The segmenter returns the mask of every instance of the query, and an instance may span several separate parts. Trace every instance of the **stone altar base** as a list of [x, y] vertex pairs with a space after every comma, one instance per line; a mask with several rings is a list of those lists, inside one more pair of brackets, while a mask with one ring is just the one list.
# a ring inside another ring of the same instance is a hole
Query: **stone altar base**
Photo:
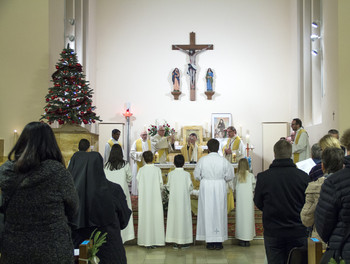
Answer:
[[68, 163], [74, 153], [78, 151], [78, 145], [80, 140], [84, 138], [90, 141], [90, 146], [94, 151], [98, 151], [98, 135], [90, 132], [89, 130], [78, 125], [65, 124], [61, 127], [52, 129], [54, 133], [59, 147], [62, 153], [66, 166], [68, 166]]

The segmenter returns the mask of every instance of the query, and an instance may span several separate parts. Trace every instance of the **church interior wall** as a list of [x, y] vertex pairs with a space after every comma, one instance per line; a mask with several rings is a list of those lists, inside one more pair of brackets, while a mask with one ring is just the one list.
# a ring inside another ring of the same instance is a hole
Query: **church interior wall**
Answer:
[[43, 0], [33, 1], [9, 0], [0, 1], [0, 33], [1, 37], [0, 48], [0, 56], [1, 60], [0, 73], [0, 88], [1, 92], [0, 101], [0, 138], [4, 140], [4, 155], [6, 156], [13, 146], [14, 140], [14, 130], [17, 130], [19, 135], [25, 124], [31, 121], [36, 120], [43, 114], [44, 98], [47, 92], [49, 77], [48, 73], [49, 61], [49, 28], [48, 1]]
[[349, 15], [350, 9], [350, 2], [345, 0], [338, 0], [339, 20], [338, 19], [339, 26], [339, 34], [338, 38], [339, 42], [339, 94], [338, 92], [340, 109], [339, 115], [340, 123], [340, 130], [343, 131], [346, 129], [350, 128], [350, 118], [349, 120], [350, 106], [349, 102], [350, 94], [350, 88], [349, 90], [350, 78], [349, 70], [350, 68], [350, 55], [348, 51], [350, 44], [350, 37], [349, 33], [350, 21]]
[[[200, 125], [210, 130], [211, 113], [231, 113], [233, 122], [236, 127], [242, 126], [243, 139], [250, 133], [250, 143], [254, 145], [253, 164], [254, 172], [261, 171], [262, 122], [289, 122], [298, 115], [298, 79], [296, 2], [291, 0], [247, 1], [189, 1], [179, 0], [174, 7], [173, 1], [125, 1], [100, 1], [90, 0], [88, 41], [87, 76], [95, 92], [94, 103], [97, 107], [97, 114], [101, 116], [104, 122], [122, 122], [126, 120], [121, 114], [125, 109], [126, 103], [130, 103], [134, 115], [131, 120], [131, 141], [137, 138], [141, 129], [164, 119], [173, 127], [179, 128], [189, 125]], [[21, 130], [27, 122], [38, 119], [42, 113], [50, 77], [64, 42], [59, 40], [63, 34], [62, 24], [56, 23], [63, 17], [62, 6], [58, 6], [55, 26], [52, 22], [52, 6], [54, 1], [50, 1], [50, 12], [46, 1], [25, 2], [7, 0], [0, 3], [0, 23], [9, 26], [0, 28], [1, 36], [9, 36], [1, 45], [2, 58], [12, 63], [1, 66], [3, 77], [1, 81], [1, 117], [0, 138], [5, 138], [5, 155], [12, 148], [13, 129]], [[322, 100], [322, 124], [305, 126], [310, 136], [310, 143], [314, 143], [331, 127], [347, 128], [346, 115], [341, 116], [342, 109], [348, 109], [345, 96], [349, 97], [347, 86], [349, 77], [345, 73], [349, 60], [338, 58], [338, 49], [344, 51], [349, 40], [345, 33], [349, 23], [345, 13], [338, 19], [338, 12], [348, 7], [346, 1], [325, 1], [323, 11], [325, 22], [324, 84], [325, 94]], [[171, 44], [188, 44], [190, 31], [195, 31], [197, 44], [214, 44], [214, 50], [201, 53], [197, 58], [197, 86], [196, 101], [189, 101], [189, 82], [186, 74], [187, 56], [179, 51], [171, 50]], [[171, 72], [176, 67], [180, 68], [182, 96], [176, 102], [171, 95]], [[205, 85], [205, 75], [207, 68], [213, 68], [215, 96], [211, 102], [204, 96]], [[332, 116], [335, 105], [339, 105], [339, 115]], [[339, 23], [339, 45], [336, 41]], [[339, 77], [339, 97], [337, 94]], [[16, 23], [24, 20], [29, 20], [24, 23]]]
[[[117, 122], [125, 120], [121, 113], [125, 108], [125, 103], [130, 102], [134, 117], [131, 123], [131, 141], [137, 138], [141, 129], [155, 123], [155, 119], [166, 120], [172, 126], [202, 125], [205, 129], [206, 122], [210, 125], [212, 113], [231, 113], [233, 122], [236, 127], [242, 126], [243, 139], [250, 133], [250, 143], [254, 145], [256, 159], [254, 163], [255, 171], [261, 170], [262, 122], [289, 122], [291, 117], [297, 115], [296, 108], [292, 103], [296, 101], [298, 82], [297, 49], [296, 8], [291, 1], [222, 1], [216, 2], [206, 1], [178, 1], [175, 9], [172, 1], [145, 1], [136, 5], [134, 1], [108, 1], [96, 2], [96, 88], [96, 105], [105, 122]], [[189, 82], [186, 74], [188, 59], [184, 53], [171, 50], [171, 44], [188, 44], [190, 31], [196, 32], [196, 44], [214, 44], [214, 50], [201, 53], [197, 58], [197, 101], [189, 101]], [[178, 101], [174, 100], [171, 94], [171, 72], [177, 66], [181, 73], [181, 89], [183, 93]], [[215, 94], [212, 101], [207, 100], [204, 94], [205, 88], [205, 74], [208, 68], [212, 68], [214, 72], [214, 86]]]

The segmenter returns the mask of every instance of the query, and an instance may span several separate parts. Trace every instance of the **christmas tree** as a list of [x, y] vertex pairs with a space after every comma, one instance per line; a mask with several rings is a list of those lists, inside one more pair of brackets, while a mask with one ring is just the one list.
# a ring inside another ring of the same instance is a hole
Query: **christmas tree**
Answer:
[[49, 92], [46, 96], [45, 114], [39, 120], [46, 119], [50, 124], [57, 120], [59, 124], [69, 123], [72, 124], [82, 124], [80, 123], [88, 124], [95, 123], [96, 120], [101, 121], [99, 117], [93, 112], [96, 106], [92, 106], [92, 100], [91, 100], [93, 92], [89, 87], [88, 81], [85, 81], [85, 76], [82, 72], [82, 65], [78, 61], [75, 52], [70, 48], [68, 43], [67, 48], [63, 50], [61, 54], [60, 53], [61, 58], [56, 65], [56, 70], [52, 75], [53, 87], [49, 87]]

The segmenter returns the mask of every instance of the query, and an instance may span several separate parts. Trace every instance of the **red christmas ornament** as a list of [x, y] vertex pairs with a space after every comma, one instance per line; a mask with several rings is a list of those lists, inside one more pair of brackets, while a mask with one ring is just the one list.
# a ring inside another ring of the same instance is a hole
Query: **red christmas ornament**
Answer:
[[48, 110], [46, 107], [45, 109], [46, 113]]
[[92, 120], [93, 123], [95, 123], [95, 120]]
[[59, 67], [60, 66], [56, 65], [56, 69], [59, 69]]
[[46, 102], [49, 102], [49, 98], [46, 98]]
[[87, 120], [84, 119], [83, 122], [85, 124], [89, 123], [87, 121]]
[[79, 98], [78, 100], [77, 98], [77, 102], [80, 102]]
[[52, 101], [54, 98], [54, 96], [51, 96]]

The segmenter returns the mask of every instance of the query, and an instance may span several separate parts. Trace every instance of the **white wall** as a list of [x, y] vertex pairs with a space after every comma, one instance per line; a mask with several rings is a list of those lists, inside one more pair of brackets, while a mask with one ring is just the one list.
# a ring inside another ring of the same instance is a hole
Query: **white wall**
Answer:
[[[155, 0], [141, 1], [96, 1], [96, 86], [95, 90], [97, 110], [104, 122], [119, 122], [125, 120], [121, 114], [127, 101], [131, 103], [131, 109], [134, 114], [132, 121], [132, 141], [136, 138], [143, 127], [155, 122], [155, 119], [165, 119], [174, 127], [176, 121], [179, 127], [189, 125], [204, 125], [207, 121], [210, 127], [211, 113], [232, 113], [233, 124], [237, 126], [242, 125], [244, 137], [249, 131], [251, 144], [255, 146], [253, 161], [254, 171], [261, 171], [262, 122], [276, 121], [285, 122], [297, 115], [295, 104], [298, 89], [297, 62], [296, 4], [292, 0], [246, 1], [207, 1], [159, 1]], [[214, 44], [214, 50], [201, 53], [198, 57], [197, 86], [197, 101], [189, 101], [189, 84], [186, 72], [187, 57], [182, 53], [171, 49], [171, 44], [188, 44], [190, 31], [195, 31], [197, 44]], [[171, 72], [176, 67], [180, 68], [183, 95], [178, 102], [171, 97]], [[215, 71], [215, 95], [212, 101], [208, 101], [204, 95], [206, 70], [210, 67]]]

